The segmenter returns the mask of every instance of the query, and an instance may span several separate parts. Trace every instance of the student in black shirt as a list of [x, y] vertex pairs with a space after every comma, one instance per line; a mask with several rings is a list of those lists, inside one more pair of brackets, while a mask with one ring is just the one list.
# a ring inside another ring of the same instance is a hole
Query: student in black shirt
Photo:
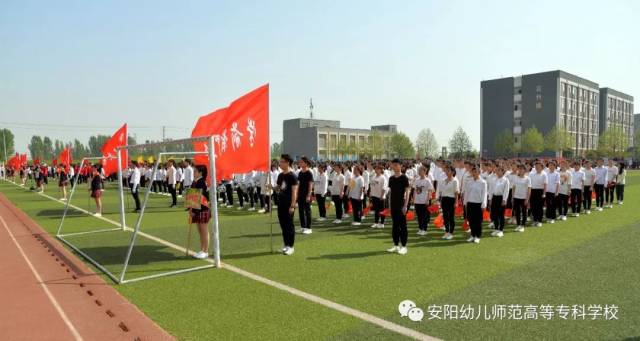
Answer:
[[278, 176], [275, 189], [278, 194], [278, 217], [282, 232], [284, 245], [282, 252], [286, 255], [294, 254], [295, 230], [293, 219], [297, 198], [298, 186], [298, 182], [297, 178], [290, 168], [293, 162], [289, 155], [283, 154], [278, 162], [282, 171]]
[[[398, 159], [393, 159], [391, 166], [394, 173], [389, 179], [388, 185], [390, 192], [390, 209], [393, 223], [392, 228], [392, 235], [394, 246], [386, 251], [389, 252], [396, 252], [401, 255], [408, 253], [406, 247], [408, 235], [406, 216], [410, 190], [409, 179], [401, 172], [402, 166]], [[397, 245], [401, 242], [401, 246]]]
[[92, 176], [90, 186], [90, 196], [95, 199], [96, 207], [96, 213], [93, 215], [97, 217], [102, 217], [102, 205], [101, 201], [102, 187], [102, 181], [100, 176], [100, 172], [97, 166], [92, 166]]
[[206, 181], [207, 173], [207, 168], [203, 165], [197, 165], [194, 170], [194, 181], [192, 184], [191, 189], [199, 189], [201, 192], [201, 209], [190, 209], [191, 219], [193, 223], [197, 224], [200, 237], [200, 251], [192, 257], [199, 259], [204, 259], [208, 258], [209, 234], [208, 224], [211, 218], [209, 198], [209, 192]]
[[313, 175], [309, 168], [310, 164], [310, 160], [304, 156], [300, 159], [299, 164], [300, 170], [298, 174], [298, 191], [297, 200], [299, 216], [301, 227], [301, 232], [304, 234], [312, 234], [311, 221], [312, 220], [311, 213], [311, 198], [313, 186]]

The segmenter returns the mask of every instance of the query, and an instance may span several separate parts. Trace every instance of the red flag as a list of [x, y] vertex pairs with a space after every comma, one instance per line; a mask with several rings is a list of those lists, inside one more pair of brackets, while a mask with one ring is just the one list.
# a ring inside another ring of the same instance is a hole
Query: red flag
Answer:
[[[200, 117], [192, 132], [192, 137], [205, 136], [213, 136], [216, 156], [216, 180], [223, 178], [230, 178], [233, 173], [241, 173], [253, 170], [264, 171], [269, 171], [269, 88], [268, 84], [254, 90], [232, 102], [228, 108], [223, 108], [204, 116]], [[194, 146], [195, 151], [208, 151], [207, 142], [196, 142]], [[204, 154], [194, 158], [196, 164], [208, 164], [208, 158]]]
[[67, 172], [69, 171], [71, 162], [72, 162], [71, 151], [69, 147], [67, 147], [60, 153], [57, 159], [58, 159], [60, 163], [65, 165], [65, 171]]
[[40, 163], [40, 162], [39, 158], [35, 158], [34, 160], [33, 158], [33, 164], [35, 165], [39, 165]]
[[55, 158], [53, 159], [52, 160], [52, 166], [57, 166], [57, 159]]
[[[114, 173], [116, 173], [118, 168], [117, 159], [107, 159], [107, 157], [117, 157], [117, 148], [122, 147], [127, 145], [127, 125], [126, 123], [114, 133], [110, 139], [105, 142], [101, 149], [102, 155], [103, 156], [102, 163], [103, 169], [105, 173], [105, 176], [109, 176]], [[128, 159], [127, 154], [127, 150], [121, 150], [121, 165], [122, 169], [126, 168]]]
[[27, 165], [27, 154], [21, 154], [20, 153], [19, 158], [20, 165], [25, 166]]

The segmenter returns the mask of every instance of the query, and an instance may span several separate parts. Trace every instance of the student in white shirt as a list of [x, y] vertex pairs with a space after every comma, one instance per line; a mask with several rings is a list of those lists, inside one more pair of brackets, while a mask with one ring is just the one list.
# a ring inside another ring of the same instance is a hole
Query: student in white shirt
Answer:
[[326, 169], [324, 165], [319, 165], [317, 169], [318, 171], [314, 178], [314, 186], [313, 191], [315, 195], [317, 206], [318, 204], [319, 215], [318, 222], [326, 221], [326, 214], [325, 197], [327, 192], [328, 180], [326, 174]]
[[547, 174], [543, 170], [543, 164], [539, 161], [535, 161], [534, 168], [530, 176], [531, 182], [531, 187], [530, 204], [534, 227], [541, 227], [542, 223], [544, 208], [544, 200], [548, 181]]
[[257, 201], [256, 199], [255, 192], [255, 184], [254, 180], [256, 171], [251, 171], [247, 173], [246, 173], [244, 177], [243, 182], [246, 192], [245, 194], [249, 201], [250, 205], [248, 211], [254, 211], [256, 210], [255, 205]]
[[601, 212], [603, 207], [604, 201], [604, 189], [606, 184], [607, 174], [607, 169], [604, 165], [603, 159], [597, 159], [597, 166], [595, 170], [596, 177], [595, 178], [594, 190], [596, 194], [596, 210]]
[[351, 204], [352, 209], [353, 219], [352, 226], [361, 226], [362, 210], [363, 210], [362, 203], [364, 196], [365, 189], [364, 188], [364, 179], [362, 176], [362, 167], [358, 165], [354, 167], [351, 179], [349, 186], [349, 196]]
[[483, 210], [485, 210], [487, 206], [487, 185], [486, 181], [480, 178], [480, 171], [477, 165], [471, 166], [471, 180], [465, 184], [465, 190], [464, 203], [467, 208], [467, 217], [471, 231], [471, 237], [466, 241], [470, 242], [479, 243], [482, 232]]
[[337, 164], [333, 167], [334, 173], [330, 190], [335, 209], [336, 218], [333, 222], [334, 224], [338, 224], [342, 222], [343, 214], [343, 201], [344, 193], [345, 185], [344, 187], [345, 179], [342, 173], [343, 168], [341, 164]]
[[517, 226], [515, 230], [518, 232], [523, 232], [525, 228], [527, 217], [527, 205], [528, 207], [531, 191], [531, 180], [527, 175], [525, 165], [519, 163], [518, 168], [518, 174], [512, 185], [513, 191], [513, 213], [516, 217]]
[[183, 182], [184, 178], [183, 173], [184, 172], [183, 167], [183, 162], [180, 162], [175, 165], [177, 165], [176, 170], [176, 187], [178, 191], [178, 196], [182, 197], [183, 187], [184, 187]]
[[575, 217], [579, 216], [582, 203], [582, 191], [584, 187], [585, 181], [584, 183], [585, 173], [581, 169], [580, 162], [573, 162], [574, 169], [571, 174], [571, 200], [572, 212]]
[[177, 197], [176, 186], [177, 182], [176, 175], [176, 170], [174, 164], [176, 162], [172, 159], [167, 162], [168, 167], [167, 165], [166, 179], [168, 190], [172, 198], [172, 203], [169, 207], [175, 207], [177, 204]]
[[414, 191], [413, 202], [418, 221], [418, 229], [419, 227], [418, 235], [423, 236], [427, 234], [427, 227], [430, 219], [430, 215], [427, 207], [431, 197], [431, 193], [434, 192], [434, 187], [431, 181], [427, 176], [429, 170], [429, 166], [421, 166], [418, 170], [418, 178], [414, 180], [413, 185]]
[[621, 205], [623, 204], [624, 194], [624, 189], [626, 181], [626, 175], [627, 173], [625, 168], [626, 168], [624, 162], [620, 162], [618, 172], [616, 186], [616, 194], [617, 202], [620, 206]]
[[584, 170], [583, 170], [585, 174], [584, 181], [583, 194], [583, 198], [582, 203], [586, 214], [590, 214], [591, 212], [592, 198], [593, 188], [595, 181], [596, 174], [591, 165], [591, 163], [588, 159], [584, 163]]
[[615, 163], [613, 159], [608, 159], [607, 176], [607, 183], [605, 189], [605, 201], [606, 207], [611, 208], [613, 207], [614, 192], [617, 181], [617, 177], [619, 172], [619, 170]]
[[558, 204], [559, 218], [564, 221], [567, 219], [568, 208], [568, 204], [571, 188], [571, 173], [569, 169], [566, 161], [561, 161], [560, 182], [558, 194]]
[[350, 206], [350, 201], [348, 187], [351, 184], [352, 176], [351, 166], [349, 162], [342, 167], [343, 171], [344, 181], [344, 195], [342, 198], [343, 212], [343, 218], [349, 218], [349, 214], [348, 214]]
[[380, 165], [375, 165], [375, 174], [370, 181], [370, 195], [373, 208], [374, 212], [374, 224], [370, 227], [375, 228], [384, 228], [385, 216], [380, 213], [384, 210], [384, 205], [386, 198], [388, 183], [388, 178], [384, 174], [383, 167]]
[[460, 188], [456, 170], [450, 166], [445, 166], [444, 169], [447, 178], [441, 182], [437, 190], [437, 196], [441, 206], [443, 216], [445, 231], [445, 235], [441, 238], [451, 240], [453, 236], [455, 224], [455, 208], [460, 192]]
[[139, 194], [140, 178], [141, 177], [138, 163], [136, 161], [132, 161], [133, 169], [131, 173], [129, 181], [129, 185], [131, 190], [132, 196], [134, 199], [136, 207], [133, 213], [139, 213], [141, 209], [140, 206]]
[[557, 217], [556, 204], [560, 181], [560, 174], [556, 169], [556, 165], [555, 161], [552, 161], [547, 164], [547, 188], [545, 196], [546, 202], [546, 213], [545, 211], [547, 222], [554, 224]]
[[507, 178], [504, 173], [504, 169], [501, 165], [495, 168], [495, 175], [496, 179], [492, 182], [491, 188], [489, 194], [490, 198], [491, 216], [496, 231], [492, 232], [492, 236], [503, 237], [503, 232], [505, 223], [504, 212], [508, 198], [509, 190], [511, 186]]

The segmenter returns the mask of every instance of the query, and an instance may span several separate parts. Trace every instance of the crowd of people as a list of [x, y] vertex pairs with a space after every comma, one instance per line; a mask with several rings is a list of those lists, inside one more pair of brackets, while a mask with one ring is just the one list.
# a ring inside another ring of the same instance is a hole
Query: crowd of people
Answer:
[[[444, 232], [441, 239], [453, 240], [458, 215], [469, 242], [480, 243], [483, 221], [487, 221], [493, 237], [503, 238], [506, 224], [513, 224], [515, 232], [524, 232], [527, 226], [538, 228], [545, 223], [549, 224], [612, 207], [615, 201], [623, 205], [626, 174], [626, 163], [610, 159], [584, 160], [542, 159], [448, 160], [384, 160], [380, 161], [314, 162], [303, 156], [296, 162], [288, 154], [273, 162], [268, 172], [256, 171], [238, 174], [217, 184], [217, 206], [267, 213], [276, 207], [284, 244], [281, 250], [285, 255], [294, 254], [295, 234], [295, 213], [296, 209], [300, 234], [312, 235], [314, 222], [324, 222], [329, 219], [327, 209], [334, 206], [333, 224], [340, 224], [351, 217], [351, 226], [361, 226], [366, 215], [372, 215], [371, 228], [382, 229], [389, 218], [392, 223], [391, 233], [393, 245], [386, 251], [403, 255], [407, 253], [407, 219], [417, 219], [417, 236], [427, 236], [433, 215], [439, 215]], [[170, 207], [177, 207], [177, 199], [191, 188], [197, 188], [208, 200], [207, 167], [193, 164], [189, 159], [178, 161], [172, 159], [160, 164], [154, 176], [152, 163], [132, 161], [123, 171], [123, 185], [129, 189], [135, 203], [135, 213], [140, 211], [139, 191], [142, 186], [153, 192], [171, 197]], [[74, 180], [88, 184], [90, 195], [96, 202], [96, 217], [102, 214], [101, 196], [105, 179], [116, 180], [117, 174], [106, 177], [100, 165], [42, 165], [23, 166], [19, 169], [2, 169], [3, 175], [19, 177], [18, 183], [24, 186], [32, 178], [34, 190], [43, 192], [50, 179], [57, 181], [62, 201], [67, 199], [67, 188]], [[198, 225], [201, 237], [201, 250], [194, 256], [206, 259], [208, 252], [207, 224], [211, 217], [209, 202], [198, 209], [190, 209], [191, 220]], [[317, 213], [312, 213], [312, 206], [317, 207]]]

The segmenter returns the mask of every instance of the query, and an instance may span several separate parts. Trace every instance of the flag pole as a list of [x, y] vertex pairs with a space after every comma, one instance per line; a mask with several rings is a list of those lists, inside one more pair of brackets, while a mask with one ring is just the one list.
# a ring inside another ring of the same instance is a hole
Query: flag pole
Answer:
[[123, 231], [126, 229], [125, 224], [125, 216], [123, 184], [122, 167], [121, 163], [122, 157], [122, 149], [117, 149], [117, 158], [118, 184], [119, 188], [120, 210], [120, 221], [121, 227]]
[[215, 167], [216, 163], [216, 157], [214, 147], [214, 139], [212, 135], [207, 140], [209, 153], [209, 166], [211, 177], [211, 189], [209, 192], [209, 200], [213, 215], [213, 218], [211, 222], [212, 228], [212, 239], [214, 251], [214, 263], [217, 268], [221, 268], [220, 253], [219, 226], [217, 196], [216, 175], [216, 171]]

